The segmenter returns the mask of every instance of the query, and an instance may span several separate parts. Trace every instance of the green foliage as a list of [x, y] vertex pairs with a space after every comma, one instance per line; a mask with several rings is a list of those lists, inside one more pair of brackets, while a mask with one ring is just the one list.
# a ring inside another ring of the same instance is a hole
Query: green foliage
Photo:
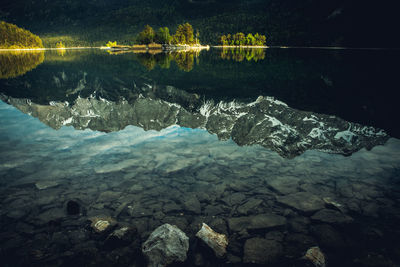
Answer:
[[0, 24], [0, 48], [5, 49], [11, 49], [34, 48], [43, 48], [42, 40], [37, 36], [28, 31], [18, 27], [16, 25], [8, 23], [1, 21]]
[[188, 72], [192, 70], [194, 66], [195, 58], [199, 57], [199, 53], [195, 52], [174, 52], [172, 53], [157, 53], [159, 54], [141, 53], [137, 54], [137, 58], [140, 63], [149, 71], [153, 70], [157, 65], [165, 69], [169, 69], [171, 66], [171, 62], [174, 61], [179, 69]]
[[160, 27], [156, 34], [156, 42], [162, 44], [169, 44], [172, 40], [172, 38], [170, 34], [169, 29], [168, 27]]
[[250, 32], [247, 36], [243, 33], [239, 32], [238, 33], [231, 35], [232, 34], [223, 35], [219, 38], [219, 42], [224, 46], [230, 46], [228, 45], [235, 46], [264, 46], [266, 43], [266, 36], [257, 33], [253, 36]]
[[177, 30], [173, 38], [173, 43], [178, 44], [188, 44], [188, 45], [196, 43], [195, 42], [194, 37], [194, 33], [192, 25], [188, 23], [183, 24], [179, 25], [178, 26]]
[[222, 59], [231, 60], [239, 62], [241, 62], [245, 60], [249, 61], [253, 61], [257, 62], [257, 61], [265, 59], [265, 49], [259, 48], [246, 49], [244, 48], [235, 48], [229, 47], [231, 48], [223, 48], [220, 55]]
[[154, 42], [155, 40], [156, 35], [155, 32], [151, 26], [147, 25], [146, 25], [143, 31], [139, 33], [139, 34], [137, 38], [137, 42], [140, 44], [149, 44]]
[[65, 49], [65, 44], [63, 44], [60, 40], [58, 43], [57, 41], [56, 48], [61, 49]]
[[6, 79], [18, 77], [35, 68], [44, 61], [44, 51], [14, 51], [10, 52], [0, 52], [0, 79]]
[[105, 45], [108, 47], [113, 47], [117, 46], [117, 41], [111, 42], [112, 41], [107, 41], [109, 42]]

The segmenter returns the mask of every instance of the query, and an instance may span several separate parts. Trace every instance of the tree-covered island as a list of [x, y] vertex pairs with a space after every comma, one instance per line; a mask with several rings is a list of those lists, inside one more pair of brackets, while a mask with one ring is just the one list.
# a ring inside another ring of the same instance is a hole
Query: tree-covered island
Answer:
[[115, 42], [110, 42], [106, 45], [113, 49], [134, 49], [138, 50], [145, 49], [164, 49], [162, 50], [181, 49], [200, 48], [204, 47], [200, 43], [199, 36], [199, 32], [194, 33], [194, 30], [191, 24], [187, 23], [178, 25], [175, 34], [171, 35], [168, 27], [160, 27], [156, 32], [150, 25], [146, 25], [142, 31], [137, 35], [134, 41], [135, 45], [131, 46], [123, 46], [119, 45]]
[[246, 35], [241, 32], [237, 32], [239, 33], [223, 35], [220, 38], [219, 43], [223, 46], [250, 46], [248, 47], [255, 46], [265, 46], [266, 44], [266, 36], [258, 33], [255, 34], [249, 33]]

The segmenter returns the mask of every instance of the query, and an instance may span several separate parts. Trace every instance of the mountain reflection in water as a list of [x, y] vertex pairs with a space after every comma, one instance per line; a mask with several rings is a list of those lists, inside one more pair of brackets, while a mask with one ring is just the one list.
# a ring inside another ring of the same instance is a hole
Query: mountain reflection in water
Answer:
[[364, 147], [370, 149], [377, 145], [384, 144], [389, 137], [384, 131], [354, 123], [347, 122], [337, 117], [296, 110], [289, 107], [284, 103], [269, 97], [260, 96], [254, 102], [248, 103], [234, 101], [226, 102], [203, 101], [200, 96], [183, 91], [170, 86], [163, 87], [147, 85], [132, 90], [129, 101], [125, 100], [115, 102], [93, 96], [89, 98], [78, 98], [72, 103], [66, 103], [53, 102], [48, 105], [41, 105], [34, 103], [28, 99], [16, 99], [2, 95], [1, 99], [26, 113], [39, 118], [42, 122], [56, 129], [71, 125], [80, 130], [89, 129], [107, 132], [123, 130], [128, 125], [138, 126], [146, 130], [161, 130], [176, 124], [183, 127], [207, 129], [210, 133], [215, 134], [222, 140], [227, 140], [231, 138], [239, 145], [253, 145], [258, 144], [277, 152], [282, 156], [291, 158], [311, 149], [348, 155]]

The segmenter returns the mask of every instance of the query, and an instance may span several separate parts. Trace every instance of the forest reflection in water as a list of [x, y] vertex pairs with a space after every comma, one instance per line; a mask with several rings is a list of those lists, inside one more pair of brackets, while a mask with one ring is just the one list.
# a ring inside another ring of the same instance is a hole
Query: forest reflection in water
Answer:
[[5, 79], [14, 78], [22, 75], [36, 68], [40, 64], [44, 61], [44, 51], [14, 51], [10, 52], [0, 52], [0, 79]]
[[245, 60], [248, 61], [254, 61], [256, 62], [260, 60], [264, 60], [265, 58], [265, 49], [261, 48], [240, 48], [226, 47], [228, 48], [223, 48], [220, 54], [221, 59], [237, 61], [237, 62], [241, 62]]
[[[110, 54], [115, 55], [127, 53], [134, 53], [138, 62], [142, 65], [149, 71], [153, 70], [157, 66], [168, 70], [171, 66], [171, 62], [175, 62], [175, 63], [179, 69], [186, 72], [190, 72], [193, 68], [195, 63], [199, 64], [200, 51], [184, 51], [164, 52], [161, 50], [132, 50], [128, 51], [108, 51]], [[265, 49], [259, 48], [252, 48], [228, 47], [222, 49], [219, 54], [219, 58], [238, 62], [247, 61], [252, 61], [256, 62], [265, 59]]]

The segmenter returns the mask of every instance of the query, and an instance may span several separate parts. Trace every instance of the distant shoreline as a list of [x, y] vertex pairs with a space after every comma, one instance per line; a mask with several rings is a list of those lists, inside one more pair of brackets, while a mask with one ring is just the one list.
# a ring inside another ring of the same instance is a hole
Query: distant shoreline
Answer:
[[271, 48], [268, 46], [234, 46], [230, 45], [228, 46], [219, 45], [215, 46], [211, 46], [214, 48]]
[[68, 47], [66, 48], [27, 48], [9, 49], [0, 49], [0, 53], [2, 51], [37, 51], [54, 50], [70, 50], [87, 49], [92, 49], [101, 48], [99, 47]]

